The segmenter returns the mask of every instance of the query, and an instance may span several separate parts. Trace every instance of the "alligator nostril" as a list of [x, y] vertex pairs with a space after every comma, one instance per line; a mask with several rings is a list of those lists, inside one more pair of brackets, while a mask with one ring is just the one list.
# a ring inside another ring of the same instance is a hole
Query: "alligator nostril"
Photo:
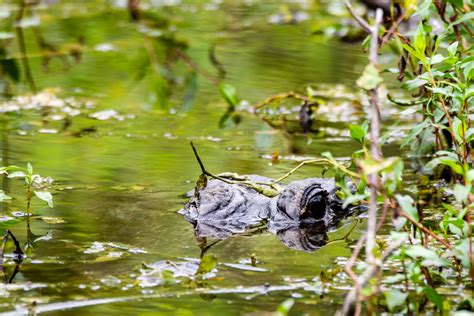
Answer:
[[308, 200], [302, 217], [316, 219], [318, 220], [323, 218], [326, 214], [327, 205], [327, 201], [325, 196], [321, 194], [315, 194]]

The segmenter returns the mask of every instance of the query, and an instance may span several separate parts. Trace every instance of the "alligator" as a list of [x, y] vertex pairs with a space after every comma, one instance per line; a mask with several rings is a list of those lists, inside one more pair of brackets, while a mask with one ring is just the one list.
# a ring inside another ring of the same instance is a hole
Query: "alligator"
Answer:
[[[306, 251], [314, 251], [327, 243], [327, 231], [334, 229], [341, 220], [354, 212], [358, 207], [351, 205], [343, 208], [343, 201], [336, 196], [338, 190], [334, 179], [312, 178], [292, 182], [285, 186], [281, 186], [280, 193], [272, 197], [266, 196], [243, 184], [226, 182], [222, 179], [210, 179], [205, 187], [198, 190], [197, 195], [195, 191], [188, 192], [189, 202], [179, 211], [193, 226], [197, 237], [211, 237], [223, 239], [235, 234], [240, 234], [259, 224], [266, 224], [270, 232], [276, 234], [284, 244], [291, 248]], [[241, 176], [253, 182], [268, 185], [275, 183], [272, 179], [256, 175]]]

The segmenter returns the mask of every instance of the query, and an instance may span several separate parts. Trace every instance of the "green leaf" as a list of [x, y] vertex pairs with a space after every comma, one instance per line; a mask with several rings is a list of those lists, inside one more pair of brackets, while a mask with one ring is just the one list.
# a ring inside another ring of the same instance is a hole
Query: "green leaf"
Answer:
[[27, 166], [27, 171], [29, 175], [33, 175], [33, 168], [32, 166], [28, 161]]
[[402, 84], [402, 88], [410, 90], [413, 90], [422, 86], [426, 85], [428, 82], [427, 80], [423, 78], [417, 77], [417, 78], [410, 80], [407, 81]]
[[219, 91], [221, 95], [226, 101], [230, 106], [235, 107], [239, 102], [236, 91], [235, 87], [229, 84], [224, 84], [224, 83], [219, 86]]
[[467, 201], [468, 196], [471, 190], [471, 185], [465, 186], [460, 184], [456, 184], [454, 187], [454, 195], [457, 201], [460, 203]]
[[417, 222], [419, 221], [419, 217], [418, 212], [414, 204], [413, 198], [407, 195], [402, 195], [396, 194], [395, 197], [403, 212], [411, 218]]
[[438, 256], [435, 251], [431, 250], [420, 245], [411, 245], [406, 250], [406, 254], [413, 258], [419, 258], [423, 259], [421, 263], [423, 266], [450, 267], [449, 261]]
[[45, 201], [51, 209], [52, 207], [53, 209], [53, 197], [51, 193], [47, 191], [37, 191], [35, 190], [34, 192], [37, 197], [41, 200]]
[[457, 50], [459, 43], [459, 42], [455, 41], [457, 42], [452, 43], [447, 49], [447, 52], [448, 50], [450, 56], [453, 57], [454, 57], [457, 51]]
[[414, 44], [415, 48], [420, 55], [421, 53], [424, 57], [424, 53], [426, 48], [426, 43], [425, 32], [424, 27], [422, 22], [419, 23], [414, 36]]
[[431, 170], [435, 168], [436, 166], [440, 165], [444, 165], [449, 166], [452, 170], [458, 174], [463, 175], [464, 175], [464, 170], [462, 166], [458, 163], [457, 159], [455, 160], [452, 159], [447, 157], [439, 157], [441, 158], [436, 158], [430, 161], [425, 167], [426, 170]]
[[342, 208], [345, 208], [350, 205], [357, 203], [366, 199], [367, 197], [367, 195], [363, 194], [358, 194], [354, 195], [351, 195], [346, 198], [343, 204]]
[[288, 315], [295, 302], [293, 298], [292, 300], [291, 298], [284, 301], [278, 306], [277, 310], [277, 314], [280, 316], [284, 316]]
[[458, 143], [460, 144], [463, 142], [464, 126], [464, 125], [461, 120], [457, 117], [455, 117], [453, 121], [453, 132]]
[[363, 127], [355, 124], [350, 124], [349, 126], [351, 138], [359, 142], [359, 143], [364, 144], [365, 140], [366, 132]]
[[449, 28], [450, 28], [458, 24], [462, 23], [466, 21], [470, 21], [470, 20], [474, 19], [474, 11], [471, 11], [463, 16], [459, 19], [451, 23], [448, 27]]
[[411, 143], [415, 137], [417, 137], [423, 130], [429, 126], [430, 126], [430, 122], [429, 119], [425, 119], [422, 123], [416, 125], [412, 128], [410, 132], [405, 138], [402, 144], [401, 143], [401, 147], [403, 147]]
[[462, 9], [463, 5], [463, 0], [447, 0], [445, 1], [450, 3], [455, 7], [459, 9]]
[[385, 298], [390, 312], [394, 311], [396, 307], [400, 306], [405, 303], [406, 298], [407, 300], [408, 294], [404, 293], [397, 289], [391, 289], [391, 290], [384, 292]]
[[430, 287], [425, 287], [423, 290], [423, 292], [430, 302], [432, 302], [440, 312], [443, 310], [443, 298], [438, 294], [436, 290]]
[[442, 62], [447, 58], [445, 57], [441, 54], [437, 54], [435, 55], [430, 58], [429, 59], [429, 64], [432, 65], [437, 64]]
[[432, 3], [432, 0], [424, 0], [419, 6], [415, 13], [414, 12], [413, 16], [421, 15], [424, 19], [425, 18], [429, 15], [429, 9]]
[[404, 0], [403, 3], [405, 11], [406, 16], [409, 17], [412, 13], [416, 11], [417, 7], [417, 0]]
[[377, 88], [379, 84], [383, 82], [383, 80], [379, 73], [379, 71], [374, 65], [370, 63], [365, 68], [361, 77], [356, 82], [359, 87], [365, 90], [371, 90]]
[[206, 256], [202, 257], [199, 267], [196, 273], [196, 275], [200, 275], [208, 273], [212, 271], [217, 265], [217, 257], [216, 257], [213, 255], [204, 255]]
[[469, 269], [470, 267], [469, 252], [470, 254], [469, 243], [469, 238], [464, 238], [466, 239], [461, 240], [456, 244], [448, 255], [453, 255], [458, 259], [460, 260], [464, 268]]
[[22, 171], [16, 171], [8, 174], [8, 178], [22, 178], [26, 177], [26, 174]]
[[467, 183], [472, 183], [470, 182], [474, 181], [474, 169], [470, 169], [470, 171], [469, 169], [466, 175]]

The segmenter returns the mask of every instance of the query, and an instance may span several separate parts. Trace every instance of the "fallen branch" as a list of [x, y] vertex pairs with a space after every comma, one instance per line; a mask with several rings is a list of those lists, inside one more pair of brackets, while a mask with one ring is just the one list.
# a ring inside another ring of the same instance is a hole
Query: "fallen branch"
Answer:
[[194, 142], [189, 142], [192, 148], [195, 156], [201, 168], [202, 174], [229, 184], [243, 185], [248, 187], [263, 195], [270, 197], [276, 196], [280, 194], [280, 189], [276, 182], [269, 183], [255, 182], [248, 179], [244, 177], [238, 177], [238, 175], [233, 175], [232, 173], [231, 179], [225, 177], [221, 175], [215, 175], [206, 170], [193, 143]]
[[303, 101], [309, 101], [307, 97], [304, 96], [293, 91], [289, 91], [289, 92], [273, 95], [267, 98], [263, 101], [253, 106], [253, 109], [256, 110], [261, 108], [274, 102], [278, 100], [289, 98], [292, 98]]

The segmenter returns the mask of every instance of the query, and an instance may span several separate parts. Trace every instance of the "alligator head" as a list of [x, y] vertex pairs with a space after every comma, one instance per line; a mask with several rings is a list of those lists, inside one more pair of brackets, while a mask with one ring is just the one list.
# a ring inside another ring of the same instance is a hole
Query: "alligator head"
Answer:
[[[307, 251], [320, 248], [327, 240], [326, 230], [334, 228], [341, 219], [352, 212], [353, 208], [342, 209], [342, 201], [336, 196], [337, 188], [334, 179], [310, 178], [305, 180], [290, 182], [278, 196], [270, 198], [260, 194], [244, 185], [232, 184], [213, 179], [208, 182], [207, 186], [200, 191], [198, 195], [192, 195], [188, 203], [180, 211], [194, 227], [196, 236], [205, 237], [215, 237], [221, 239], [244, 232], [251, 226], [267, 221], [269, 231], [278, 235], [287, 246], [300, 244], [294, 248]], [[270, 183], [271, 179], [258, 176], [246, 176], [254, 181]]]

